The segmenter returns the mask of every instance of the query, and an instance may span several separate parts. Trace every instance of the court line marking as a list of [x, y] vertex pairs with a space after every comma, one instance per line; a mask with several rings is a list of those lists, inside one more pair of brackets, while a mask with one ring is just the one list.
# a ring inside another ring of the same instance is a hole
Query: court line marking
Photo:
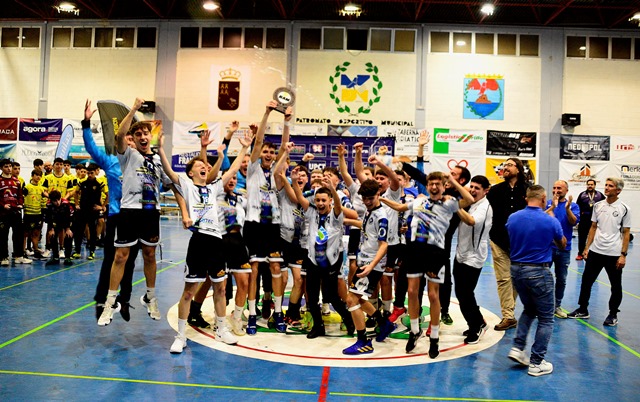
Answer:
[[[60, 321], [65, 318], [77, 313], [96, 304], [97, 302], [93, 301], [74, 310], [56, 318], [45, 323], [37, 327], [15, 337], [1, 344], [0, 345], [0, 349], [10, 345], [26, 337], [47, 327]], [[186, 261], [187, 260], [181, 260], [162, 269], [157, 271], [156, 275], [157, 274], [161, 273], [178, 265]], [[132, 287], [144, 281], [145, 279], [144, 277], [132, 283]]]
[[427, 396], [398, 395], [369, 394], [350, 393], [340, 392], [330, 392], [330, 396], [357, 397], [389, 399], [402, 399], [425, 400], [452, 401], [462, 401], [485, 402], [493, 401], [494, 402], [532, 402], [536, 400], [505, 399], [495, 399], [475, 398], [453, 397]]
[[129, 383], [157, 385], [162, 385], [184, 387], [202, 388], [231, 390], [240, 391], [250, 391], [278, 393], [313, 395], [318, 393], [314, 391], [277, 389], [249, 387], [218, 385], [194, 383], [170, 382], [150, 380], [134, 379], [111, 377], [87, 376], [83, 375], [63, 374], [36, 372], [0, 370], [0, 374], [11, 375], [19, 375], [43, 377], [48, 377], [74, 379], [88, 380], [109, 381]]
[[[640, 300], [640, 296], [634, 294], [624, 290], [622, 290], [623, 293]], [[605, 282], [596, 279], [596, 282], [607, 287], [611, 288], [611, 285]], [[569, 269], [569, 270], [578, 274], [581, 276], [584, 274], [572, 268]]]
[[324, 367], [323, 370], [323, 374], [321, 382], [320, 391], [318, 398], [318, 402], [325, 402], [327, 397], [328, 386], [330, 375], [330, 367]]
[[89, 262], [93, 262], [102, 260], [104, 258], [98, 258], [92, 261], [85, 261], [76, 265], [69, 267], [63, 268], [53, 272], [26, 280], [12, 285], [7, 286], [3, 288], [0, 288], [0, 291], [8, 290], [14, 287], [38, 280], [53, 275], [70, 270], [76, 268], [80, 267], [89, 263]]
[[611, 336], [583, 319], [578, 319], [576, 320], [590, 329], [601, 335], [618, 346], [626, 350], [633, 355], [640, 358], [640, 353], [616, 339]]

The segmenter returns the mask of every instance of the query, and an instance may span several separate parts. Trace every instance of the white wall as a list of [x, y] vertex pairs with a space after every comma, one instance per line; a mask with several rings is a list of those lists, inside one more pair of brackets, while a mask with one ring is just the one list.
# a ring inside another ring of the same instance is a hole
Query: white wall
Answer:
[[35, 118], [47, 116], [38, 116], [39, 83], [40, 61], [40, 49], [23, 48], [19, 49], [15, 48], [2, 48], [0, 51], [0, 117], [31, 117]]

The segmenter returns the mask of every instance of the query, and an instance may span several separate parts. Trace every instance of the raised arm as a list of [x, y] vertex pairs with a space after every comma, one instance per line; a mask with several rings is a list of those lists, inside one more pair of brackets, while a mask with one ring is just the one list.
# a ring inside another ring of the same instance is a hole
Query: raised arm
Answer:
[[233, 163], [227, 171], [223, 174], [222, 178], [222, 182], [226, 185], [231, 178], [235, 176], [241, 165], [244, 157], [252, 141], [252, 136], [245, 134], [244, 138], [240, 139], [240, 143], [242, 147]]
[[[297, 202], [305, 211], [309, 208], [310, 203], [304, 196], [300, 188], [297, 184], [290, 187], [294, 188], [293, 189], [296, 196]], [[292, 170], [292, 171], [290, 176], [292, 181], [292, 182], [297, 183], [298, 177], [298, 169], [297, 167]]]
[[[566, 209], [567, 220], [568, 222], [571, 226], [575, 226], [578, 222], [578, 218], [574, 213], [572, 210], [572, 205], [576, 205], [574, 204], [573, 203], [573, 198], [570, 194], [567, 199], [567, 201], [565, 205]], [[579, 214], [579, 209], [578, 211], [578, 216]]]
[[179, 184], [179, 175], [174, 172], [163, 148], [164, 142], [164, 133], [161, 131], [158, 137], [158, 153], [160, 157], [163, 169], [171, 181], [175, 184]]
[[135, 114], [139, 109], [144, 102], [144, 100], [137, 97], [131, 109], [127, 115], [123, 119], [118, 128], [116, 136], [116, 149], [119, 154], [123, 154], [126, 150], [128, 145], [125, 140], [125, 136], [129, 130]]
[[264, 141], [264, 137], [267, 123], [269, 115], [273, 109], [277, 106], [276, 100], [272, 100], [267, 104], [265, 112], [259, 126], [256, 136], [253, 149], [251, 153], [250, 158], [251, 162], [254, 163], [259, 159], [261, 153], [261, 149]]
[[206, 164], [208, 160], [207, 148], [214, 140], [215, 139], [211, 138], [211, 133], [209, 129], [205, 130], [204, 130], [200, 136], [200, 145], [201, 143], [199, 158]]
[[409, 208], [409, 204], [398, 203], [387, 199], [385, 198], [380, 198], [380, 202], [399, 212], [403, 212], [408, 210]]
[[337, 217], [342, 213], [342, 207], [340, 198], [334, 186], [332, 181], [326, 177], [323, 177], [322, 181], [324, 186], [330, 189], [332, 195], [333, 203], [333, 208], [334, 216]]
[[466, 188], [461, 185], [458, 181], [458, 176], [456, 172], [452, 170], [448, 178], [449, 181], [462, 197], [459, 201], [459, 208], [465, 208], [470, 205], [475, 201], [473, 197]]
[[292, 115], [293, 110], [290, 105], [286, 110], [284, 116], [284, 122], [280, 148], [277, 156], [275, 157], [278, 162], [281, 158], [282, 151], [283, 151], [289, 141], [290, 137], [290, 122]]
[[338, 145], [337, 150], [339, 161], [339, 167], [340, 173], [346, 186], [349, 187], [354, 183], [353, 179], [348, 171], [348, 167], [346, 161], [346, 152], [347, 154], [346, 145], [343, 143]]
[[[208, 184], [212, 182], [217, 177], [222, 165], [224, 159], [223, 156], [222, 156], [226, 147], [223, 143], [218, 148], [217, 150], [218, 158], [215, 163], [212, 167], [207, 176], [206, 183]], [[207, 163], [206, 161], [205, 159], [205, 163]]]
[[374, 164], [381, 170], [386, 174], [390, 181], [389, 188], [393, 191], [397, 191], [400, 187], [400, 183], [394, 171], [388, 166], [379, 158], [375, 155], [371, 155], [368, 160], [370, 164]]
[[[280, 177], [281, 182], [282, 184], [282, 188], [291, 202], [297, 204], [298, 202], [297, 198], [292, 186], [287, 179], [286, 175], [284, 171], [281, 171], [277, 173], [276, 177]], [[297, 186], [297, 182], [295, 185]]]

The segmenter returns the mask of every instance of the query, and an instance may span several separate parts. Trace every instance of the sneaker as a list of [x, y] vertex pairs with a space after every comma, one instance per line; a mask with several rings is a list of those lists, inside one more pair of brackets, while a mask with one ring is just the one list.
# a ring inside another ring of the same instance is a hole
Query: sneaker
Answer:
[[42, 252], [42, 256], [45, 258], [47, 258], [51, 257], [52, 252], [50, 251], [52, 250], [44, 250], [46, 251]]
[[431, 338], [430, 336], [429, 340], [430, 338], [429, 356], [431, 359], [435, 359], [439, 354], [439, 338]]
[[120, 310], [120, 314], [124, 321], [128, 322], [129, 320], [130, 322], [130, 308], [133, 308], [129, 303], [128, 301], [126, 302], [121, 299], [120, 295], [118, 295], [116, 299], [116, 301], [120, 304], [121, 308]]
[[310, 332], [306, 335], [308, 339], [313, 339], [321, 336], [325, 336], [325, 334], [326, 334], [324, 325], [314, 325]]
[[74, 259], [80, 259], [82, 257], [80, 253], [78, 252], [74, 252], [76, 253], [73, 253], [71, 257]]
[[482, 336], [483, 336], [485, 332], [486, 324], [476, 331], [473, 331], [469, 330], [469, 332], [464, 340], [465, 345], [466, 344], [477, 344]]
[[554, 311], [554, 316], [561, 319], [565, 319], [569, 317], [568, 316], [566, 312], [560, 307], [557, 307]]
[[257, 332], [257, 325], [256, 320], [257, 322], [257, 316], [255, 315], [249, 315], [247, 324], [246, 329], [246, 334], [249, 335], [255, 335]]
[[71, 258], [65, 258], [64, 261], [64, 265], [67, 266], [72, 266], [73, 264], [73, 262]]
[[174, 354], [178, 354], [182, 353], [184, 348], [187, 347], [186, 337], [181, 337], [180, 335], [176, 335], [173, 343], [170, 348], [170, 353]]
[[610, 326], [612, 327], [617, 325], [618, 323], [618, 319], [616, 315], [609, 314], [605, 320], [603, 324], [605, 326]]
[[[45, 264], [46, 266], [57, 265], [60, 263], [60, 259], [56, 258], [50, 258]], [[4, 265], [3, 263], [2, 265]]]
[[567, 315], [568, 318], [577, 319], [586, 319], [590, 318], [590, 313], [586, 310], [583, 311], [578, 308], [572, 312]]
[[237, 339], [226, 325], [223, 325], [217, 329], [215, 333], [215, 339], [226, 344], [231, 345], [236, 345], [237, 343]]
[[382, 342], [397, 328], [396, 324], [389, 321], [390, 320], [385, 320], [384, 324], [379, 328], [379, 332], [376, 337], [376, 341], [378, 342]]
[[140, 300], [141, 304], [147, 308], [148, 315], [154, 320], [160, 320], [161, 318], [161, 314], [159, 310], [158, 304], [157, 297], [155, 297], [150, 300], [146, 299], [146, 294], [141, 296]]
[[34, 251], [32, 250], [27, 249], [26, 251], [25, 249], [25, 255], [28, 256], [32, 256], [34, 255]]
[[578, 261], [579, 261], [583, 260], [583, 256], [580, 254], [578, 254], [575, 259]]
[[543, 359], [539, 364], [529, 364], [528, 374], [532, 376], [540, 376], [548, 374], [551, 374], [553, 371], [553, 365], [549, 362]]
[[447, 313], [443, 313], [441, 316], [441, 322], [446, 325], [451, 325], [453, 324], [453, 320], [449, 314]]
[[391, 314], [388, 318], [390, 322], [395, 322], [400, 318], [406, 314], [406, 308], [404, 307], [398, 307], [394, 306]]
[[409, 338], [405, 349], [407, 354], [414, 350], [418, 340], [424, 335], [424, 331], [420, 328], [419, 333], [416, 334], [412, 332], [409, 332]]
[[236, 319], [232, 316], [234, 315], [229, 315], [228, 318], [228, 322], [231, 330], [235, 335], [239, 336], [243, 336], [245, 335], [245, 331], [243, 327], [243, 323], [241, 318]]
[[357, 342], [351, 346], [345, 349], [341, 352], [346, 355], [353, 355], [368, 354], [373, 353], [374, 349], [370, 340], [365, 341], [357, 340]]
[[41, 260], [46, 259], [43, 254], [42, 254], [38, 252], [34, 252], [33, 255], [33, 259], [36, 260]]
[[121, 307], [119, 303], [116, 302], [114, 305], [106, 304], [105, 305], [101, 314], [98, 320], [98, 326], [105, 326], [110, 324], [112, 320], [115, 313], [119, 312]]
[[9, 266], [10, 264], [10, 262], [8, 258], [5, 258], [1, 260], [0, 263], [1, 266]]
[[197, 312], [199, 313], [190, 313], [188, 316], [188, 324], [194, 327], [196, 327], [205, 329], [207, 328], [211, 328], [211, 327], [210, 323], [205, 320], [204, 319], [201, 314], [201, 312]]
[[529, 359], [524, 351], [519, 349], [515, 347], [512, 347], [509, 352], [507, 357], [523, 366], [529, 366], [530, 363]]
[[499, 331], [505, 331], [512, 328], [516, 328], [517, 326], [517, 320], [513, 318], [503, 318], [498, 324], [494, 326], [494, 330]]
[[[487, 328], [487, 324], [486, 321], [484, 321], [480, 328], [486, 332]], [[467, 336], [469, 335], [470, 331], [470, 329], [466, 329], [468, 330], [463, 331], [462, 335], [466, 337]]]
[[94, 260], [95, 258], [95, 252], [91, 252], [87, 258], [89, 260]]
[[365, 323], [366, 328], [374, 328], [377, 326], [377, 322], [376, 322], [375, 318], [371, 317], [368, 317]]
[[323, 303], [322, 306], [322, 315], [327, 316], [331, 314], [331, 311], [329, 303]]
[[14, 260], [15, 264], [31, 264], [33, 261], [31, 259], [24, 257], [19, 257]]
[[287, 328], [286, 322], [285, 324], [284, 321], [284, 314], [281, 312], [277, 313], [274, 313], [275, 328], [277, 332], [284, 333], [286, 332]]
[[100, 316], [101, 316], [104, 309], [105, 304], [101, 303], [96, 303], [95, 308], [95, 314], [96, 320], [99, 320]]
[[59, 252], [59, 256], [57, 256], [61, 259], [63, 259], [65, 257], [64, 252], [64, 250], [60, 250]]
[[271, 314], [270, 300], [264, 300], [263, 298], [262, 303], [262, 318], [266, 320], [267, 320], [270, 318]]

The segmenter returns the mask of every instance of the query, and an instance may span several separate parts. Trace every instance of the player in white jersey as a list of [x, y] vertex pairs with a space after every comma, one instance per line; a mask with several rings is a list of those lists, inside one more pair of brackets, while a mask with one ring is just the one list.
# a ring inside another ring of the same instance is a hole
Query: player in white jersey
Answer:
[[[98, 325], [103, 326], [108, 325], [112, 320], [113, 315], [120, 308], [116, 301], [119, 286], [124, 273], [124, 269], [131, 247], [140, 242], [143, 254], [145, 276], [147, 288], [146, 294], [141, 297], [141, 303], [145, 306], [150, 317], [155, 320], [160, 320], [161, 315], [155, 293], [156, 265], [156, 247], [159, 242], [159, 225], [160, 211], [159, 192], [160, 182], [168, 186], [171, 182], [162, 169], [160, 157], [151, 150], [151, 125], [142, 121], [131, 125], [134, 116], [144, 101], [137, 97], [130, 111], [120, 124], [116, 137], [117, 156], [123, 173], [122, 182], [122, 194], [120, 214], [116, 230], [115, 244], [116, 250], [111, 272], [109, 289], [104, 309], [98, 321]], [[135, 149], [129, 147], [125, 139], [127, 133], [132, 133]]]
[[[274, 319], [277, 331], [283, 333], [287, 331], [282, 310], [282, 300], [284, 289], [280, 264], [283, 262], [280, 238], [281, 213], [277, 195], [277, 189], [272, 164], [276, 159], [275, 145], [268, 143], [264, 143], [264, 136], [269, 115], [276, 106], [276, 101], [270, 101], [267, 106], [258, 130], [253, 147], [247, 172], [247, 213], [244, 230], [244, 237], [249, 250], [252, 272], [250, 277], [248, 301], [249, 305], [249, 317], [246, 331], [248, 335], [255, 335], [257, 331], [255, 299], [256, 295], [258, 268], [260, 262], [268, 262], [272, 276], [272, 286], [274, 298]], [[291, 118], [292, 109], [288, 108], [284, 116], [284, 125], [281, 148], [281, 155], [289, 137], [289, 122]]]
[[[422, 336], [419, 320], [421, 302], [418, 298], [418, 287], [422, 276], [427, 275], [430, 306], [431, 329], [429, 355], [432, 359], [439, 355], [439, 323], [440, 317], [439, 284], [443, 283], [445, 266], [448, 260], [445, 250], [445, 234], [449, 226], [450, 219], [460, 206], [465, 207], [473, 202], [473, 196], [455, 180], [457, 173], [452, 171], [449, 177], [441, 172], [431, 172], [427, 178], [427, 189], [430, 197], [417, 197], [412, 204], [401, 204], [383, 200], [388, 205], [398, 211], [407, 211], [412, 215], [411, 226], [411, 239], [405, 261], [407, 268], [409, 307], [409, 313], [411, 321], [411, 332], [406, 348], [407, 354], [415, 348], [417, 340]], [[450, 196], [444, 196], [445, 183], [448, 179], [464, 198], [460, 201]]]
[[191, 301], [199, 285], [208, 275], [213, 283], [214, 293], [214, 304], [216, 315], [216, 339], [227, 344], [236, 344], [237, 340], [226, 325], [225, 278], [226, 280], [225, 251], [222, 236], [225, 229], [221, 222], [218, 204], [218, 196], [225, 193], [224, 186], [236, 175], [243, 157], [251, 143], [251, 138], [247, 136], [240, 140], [242, 148], [230, 169], [219, 179], [214, 180], [212, 172], [207, 173], [207, 162], [199, 157], [192, 160], [186, 165], [186, 173], [190, 181], [174, 172], [163, 148], [163, 133], [159, 137], [159, 152], [164, 170], [184, 199], [191, 223], [189, 228], [192, 232], [187, 251], [186, 257], [184, 289], [178, 305], [178, 333], [170, 349], [170, 353], [181, 353], [186, 345], [186, 325]]

